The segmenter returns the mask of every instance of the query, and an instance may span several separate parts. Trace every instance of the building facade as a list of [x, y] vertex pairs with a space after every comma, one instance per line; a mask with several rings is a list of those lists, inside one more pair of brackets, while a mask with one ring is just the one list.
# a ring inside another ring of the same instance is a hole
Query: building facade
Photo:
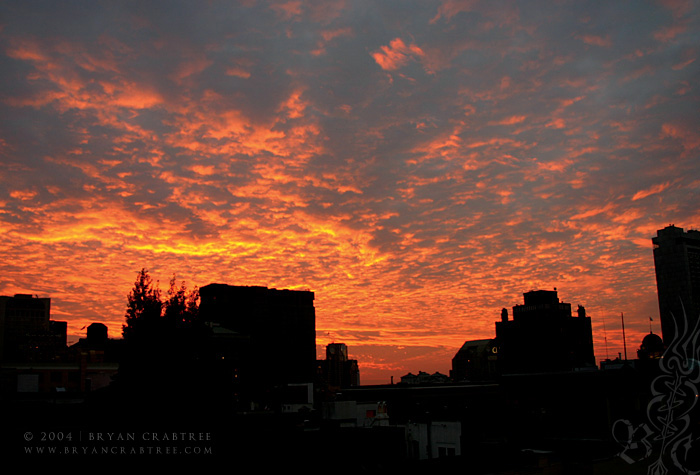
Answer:
[[667, 346], [671, 344], [676, 334], [676, 327], [682, 333], [686, 328], [689, 333], [694, 329], [700, 315], [700, 231], [694, 230], [685, 231], [681, 228], [671, 225], [657, 231], [657, 236], [652, 238], [657, 285], [659, 308], [663, 341]]
[[309, 291], [281, 290], [257, 286], [236, 286], [213, 283], [200, 288], [200, 318], [204, 321], [237, 335], [232, 344], [237, 346], [236, 377], [241, 379], [241, 384], [258, 387], [280, 387], [290, 384], [313, 382], [316, 370], [315, 318], [314, 293]]
[[452, 359], [452, 368], [450, 372], [450, 378], [455, 381], [480, 381], [494, 379], [497, 375], [497, 370], [498, 346], [495, 339], [476, 340], [466, 341]]
[[327, 387], [331, 389], [336, 389], [359, 386], [360, 382], [359, 367], [357, 360], [349, 359], [347, 345], [343, 343], [329, 343], [326, 348], [326, 359], [319, 362], [321, 370], [321, 377]]
[[501, 321], [496, 323], [496, 333], [499, 373], [504, 374], [515, 373], [538, 372], [567, 371], [584, 368], [595, 368], [591, 321], [587, 316], [583, 307], [579, 305], [576, 317], [572, 316], [571, 304], [560, 302], [556, 290], [551, 291], [540, 290], [524, 293], [524, 304], [513, 306], [513, 319], [509, 320], [507, 309], [502, 310]]
[[50, 298], [40, 298], [34, 295], [26, 294], [16, 294], [12, 296], [0, 296], [0, 361], [9, 362], [19, 362], [51, 359], [53, 355], [65, 349], [67, 341], [67, 322], [50, 321]]

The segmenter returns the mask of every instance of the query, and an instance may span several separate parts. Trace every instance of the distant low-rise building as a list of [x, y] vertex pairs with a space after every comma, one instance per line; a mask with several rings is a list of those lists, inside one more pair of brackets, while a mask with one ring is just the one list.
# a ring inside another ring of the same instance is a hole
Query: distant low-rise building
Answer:
[[[99, 323], [94, 323], [88, 327], [87, 338], [83, 338], [69, 347], [61, 344], [47, 345], [42, 353], [42, 357], [11, 361], [2, 363], [2, 377], [1, 391], [5, 393], [50, 393], [83, 394], [108, 386], [118, 372], [120, 351], [124, 340], [113, 340], [108, 338], [106, 325]], [[61, 331], [65, 331], [65, 327], [61, 326]]]
[[80, 338], [79, 341], [69, 347], [69, 352], [75, 357], [81, 357], [92, 363], [118, 363], [124, 348], [124, 339], [110, 339], [108, 333], [108, 327], [101, 323], [97, 322], [90, 324], [87, 328], [87, 334], [86, 338]]
[[326, 359], [317, 361], [319, 372], [319, 383], [329, 389], [334, 390], [350, 387], [360, 386], [360, 374], [358, 361], [353, 359], [349, 359], [348, 352], [348, 347], [343, 343], [332, 343], [327, 345], [326, 350]]
[[417, 375], [410, 372], [400, 378], [401, 384], [410, 385], [437, 384], [446, 383], [450, 381], [450, 378], [448, 376], [438, 372], [431, 374], [423, 371], [419, 371]]
[[482, 339], [476, 340], [466, 341], [452, 359], [452, 369], [450, 373], [450, 378], [455, 381], [480, 381], [494, 379], [497, 375], [497, 369], [498, 347], [495, 339]]

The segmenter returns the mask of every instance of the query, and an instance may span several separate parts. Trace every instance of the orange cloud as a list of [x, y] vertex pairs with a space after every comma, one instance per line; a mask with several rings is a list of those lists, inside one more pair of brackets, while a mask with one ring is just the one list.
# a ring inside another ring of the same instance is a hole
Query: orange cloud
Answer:
[[284, 19], [288, 20], [296, 16], [301, 15], [302, 11], [302, 7], [303, 3], [299, 0], [294, 0], [283, 3], [276, 3], [269, 7]]
[[24, 41], [15, 41], [7, 48], [6, 53], [10, 57], [16, 59], [28, 61], [45, 63], [45, 62], [49, 61], [49, 57], [37, 43], [32, 41], [22, 40]]
[[112, 104], [121, 107], [136, 109], [144, 109], [151, 108], [163, 102], [162, 97], [157, 92], [141, 89], [136, 84], [128, 84], [126, 90], [117, 91], [112, 100]]
[[608, 35], [604, 37], [597, 35], [583, 35], [578, 38], [588, 45], [603, 47], [610, 47], [612, 44], [612, 42]]
[[36, 191], [28, 190], [14, 190], [10, 192], [10, 197], [23, 201], [31, 200], [36, 197], [37, 193]]
[[353, 32], [352, 28], [348, 27], [338, 29], [330, 30], [325, 30], [321, 32], [324, 42], [328, 42], [336, 38], [343, 37], [347, 37], [352, 36]]
[[231, 67], [226, 70], [226, 74], [230, 76], [233, 76], [242, 78], [247, 79], [251, 77], [251, 73], [244, 69], [239, 67]]
[[683, 33], [687, 30], [687, 25], [683, 24], [677, 24], [666, 27], [663, 27], [654, 33], [654, 38], [662, 42], [669, 42], [675, 39], [679, 35]]
[[179, 65], [174, 75], [175, 81], [182, 81], [193, 76], [201, 73], [214, 63], [213, 61], [204, 57], [199, 57], [186, 60]]
[[673, 70], [681, 70], [685, 68], [694, 62], [695, 62], [696, 58], [691, 58], [677, 64], [672, 67]]
[[304, 91], [298, 90], [293, 92], [287, 100], [287, 101], [282, 104], [278, 110], [285, 110], [289, 118], [298, 118], [303, 117], [306, 107], [306, 103], [301, 100], [301, 96]]
[[416, 45], [406, 45], [401, 38], [396, 38], [390, 42], [389, 46], [382, 46], [379, 51], [371, 53], [372, 57], [381, 68], [388, 71], [396, 70], [406, 65], [412, 58], [424, 56], [424, 52]]
[[698, 130], [683, 124], [666, 123], [662, 125], [661, 137], [669, 137], [680, 141], [685, 151], [688, 152], [693, 151], [700, 148], [700, 133]]
[[471, 11], [477, 4], [477, 0], [447, 0], [442, 2], [438, 8], [438, 13], [430, 21], [431, 24], [436, 22], [441, 18], [451, 19], [459, 13]]
[[656, 194], [660, 193], [667, 189], [672, 185], [669, 181], [665, 183], [657, 184], [645, 190], [640, 190], [632, 197], [632, 201], [636, 201], [647, 197]]
[[528, 116], [520, 115], [514, 115], [516, 116], [511, 116], [504, 119], [500, 121], [496, 122], [496, 124], [501, 125], [513, 125], [521, 123], [525, 121], [527, 117]]
[[564, 119], [560, 118], [555, 118], [546, 124], [546, 127], [549, 127], [557, 129], [562, 129], [566, 128], [566, 123]]

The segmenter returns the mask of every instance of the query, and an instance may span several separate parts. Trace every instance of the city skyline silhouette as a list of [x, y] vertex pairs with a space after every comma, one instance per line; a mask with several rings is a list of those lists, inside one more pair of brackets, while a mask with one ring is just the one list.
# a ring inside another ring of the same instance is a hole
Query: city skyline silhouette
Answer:
[[[359, 455], [342, 467], [350, 473], [395, 470], [422, 473], [435, 469], [468, 469], [475, 473], [551, 473], [576, 473], [592, 469], [641, 473], [651, 466], [687, 469], [698, 459], [679, 436], [693, 437], [696, 417], [698, 365], [697, 326], [675, 335], [665, 351], [646, 336], [635, 359], [602, 362], [599, 369], [593, 362], [591, 324], [582, 305], [572, 316], [571, 304], [559, 301], [556, 291], [525, 291], [523, 304], [514, 305], [512, 319], [504, 307], [495, 331], [495, 372], [477, 375], [468, 363], [464, 375], [409, 375], [390, 385], [359, 385], [356, 360], [350, 362], [346, 344], [329, 343], [324, 361], [315, 360], [313, 292], [212, 284], [191, 292], [172, 281], [168, 293], [160, 293], [145, 269], [141, 270], [129, 295], [122, 339], [109, 339], [106, 325], [92, 323], [87, 338], [67, 347], [65, 325], [50, 320], [50, 301], [27, 294], [1, 298], [2, 372], [0, 392], [6, 412], [1, 444], [7, 457], [50, 466], [58, 459], [97, 463], [108, 461], [118, 467], [133, 461], [158, 461], [161, 467], [222, 463], [256, 463], [262, 469], [282, 469], [313, 459], [313, 473], [324, 472], [351, 453]], [[659, 412], [645, 423], [646, 409]], [[670, 407], [662, 397], [678, 402]], [[483, 357], [472, 352], [469, 361]]]
[[377, 2], [256, 1], [165, 4], [25, 2], [11, 0], [0, 5], [0, 250], [0, 295], [33, 294], [51, 298], [54, 318], [68, 322], [69, 341], [78, 341], [92, 322], [107, 324], [111, 336], [120, 333], [125, 299], [138, 269], [146, 267], [164, 288], [172, 276], [200, 287], [211, 283], [313, 291], [316, 295], [318, 355], [332, 339], [346, 343], [363, 366], [363, 382], [385, 383], [409, 372], [448, 373], [450, 359], [465, 341], [491, 337], [501, 308], [520, 301], [523, 291], [558, 289], [562, 300], [583, 305], [591, 317], [597, 361], [624, 352], [620, 315], [624, 313], [626, 337], [636, 345], [652, 326], [660, 333], [651, 236], [670, 223], [688, 230], [699, 224], [700, 138], [697, 47], [700, 16], [696, 3], [682, 0], [636, 3], [516, 2], [496, 6], [490, 1]]
[[[404, 366], [404, 371], [394, 371], [386, 377], [377, 377], [369, 370], [369, 377], [362, 380], [369, 384], [387, 384], [411, 372], [426, 371], [448, 374], [451, 369], [451, 362], [452, 358], [462, 345], [452, 348], [448, 346], [445, 358], [429, 365], [420, 366], [420, 364], [412, 366]], [[621, 341], [618, 348], [607, 342], [607, 329], [603, 335], [592, 333], [594, 341], [598, 342], [602, 339], [605, 343], [602, 347], [594, 345], [595, 359], [596, 365], [599, 365], [602, 361], [625, 357]], [[634, 359], [635, 352], [646, 335], [650, 333], [661, 335], [660, 323], [654, 325], [653, 318], [649, 321], [637, 326], [643, 330], [638, 332], [628, 332], [625, 340], [630, 349], [629, 358]], [[97, 324], [104, 326], [104, 331], [113, 339], [123, 339], [124, 316], [121, 321], [118, 325], [112, 324], [112, 328], [100, 321], [90, 322], [80, 329], [82, 337], [77, 339], [75, 334], [67, 334], [67, 344], [71, 346], [83, 340], [88, 336], [90, 327]], [[317, 359], [323, 359], [327, 345], [336, 342], [336, 338], [322, 339], [323, 343], [319, 341], [319, 330], [315, 330], [315, 351]], [[42, 297], [36, 294], [14, 294], [40, 300], [52, 300], [51, 297]], [[249, 286], [239, 286], [216, 283], [211, 283], [202, 287], [224, 286], [245, 288]], [[493, 338], [495, 334], [495, 329], [489, 334], [480, 334], [478, 338]], [[548, 289], [529, 290], [531, 292], [553, 292]], [[164, 294], [164, 289], [160, 289], [158, 281], [154, 281], [155, 287]], [[617, 322], [608, 323], [608, 329], [621, 321], [618, 316]], [[253, 288], [268, 289], [262, 286], [251, 286]], [[273, 289], [268, 290], [273, 291], [283, 290], [290, 291], [290, 289]], [[361, 347], [363, 343], [360, 339], [356, 344]], [[353, 357], [358, 358], [357, 352], [353, 351]], [[492, 323], [496, 325], [498, 319], [494, 318]], [[70, 317], [68, 322], [58, 322], [63, 324], [70, 323]], [[183, 280], [180, 285], [186, 285]], [[305, 289], [300, 292], [310, 292]], [[472, 335], [468, 331], [465, 335]], [[502, 313], [499, 311], [499, 320]], [[465, 337], [462, 343], [469, 338]], [[527, 294], [528, 292], [521, 292], [521, 297], [523, 293]], [[52, 317], [52, 321], [58, 320]], [[646, 325], [646, 331], [644, 331], [644, 325]], [[613, 335], [616, 330], [612, 330]], [[118, 330], [114, 331], [115, 326]]]

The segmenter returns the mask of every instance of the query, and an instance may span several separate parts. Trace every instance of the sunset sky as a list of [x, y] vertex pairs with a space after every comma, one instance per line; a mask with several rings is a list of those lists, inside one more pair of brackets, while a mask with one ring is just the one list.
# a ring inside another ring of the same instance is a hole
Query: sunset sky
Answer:
[[329, 342], [345, 342], [360, 365], [362, 384], [384, 383], [410, 372], [449, 372], [452, 357], [465, 340], [494, 337], [501, 310], [522, 303], [523, 291], [557, 288], [561, 301], [585, 306], [592, 319], [597, 360], [623, 352], [620, 314], [624, 313], [629, 358], [633, 357], [653, 317], [653, 331], [660, 333], [651, 237], [670, 223], [688, 229], [700, 227], [700, 3], [691, 1], [342, 1], [7, 1], [0, 3], [0, 295], [29, 293], [52, 298], [52, 319], [68, 321], [69, 340], [76, 341], [91, 322], [107, 323], [111, 337], [120, 337], [127, 297], [139, 270], [145, 266], [164, 290], [173, 274], [190, 287], [216, 283], [313, 290], [315, 297], [318, 355]]

